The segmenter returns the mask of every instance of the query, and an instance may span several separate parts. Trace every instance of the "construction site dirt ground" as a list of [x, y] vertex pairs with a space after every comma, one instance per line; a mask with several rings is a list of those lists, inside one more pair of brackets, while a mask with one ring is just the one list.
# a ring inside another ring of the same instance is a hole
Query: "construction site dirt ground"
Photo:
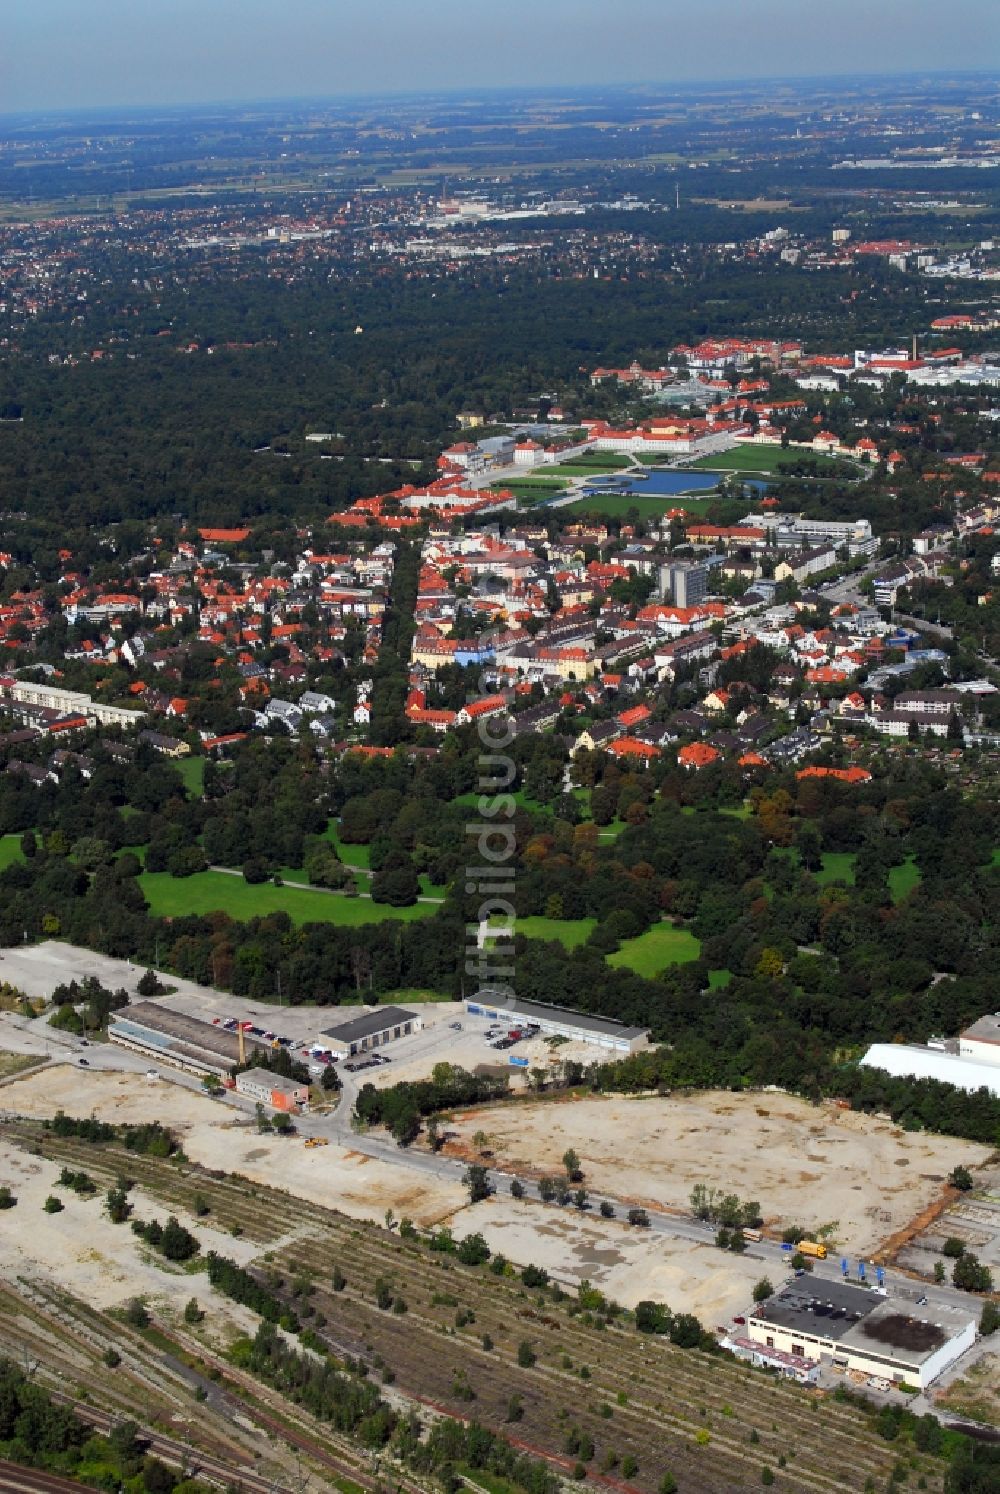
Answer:
[[573, 1211], [558, 1211], [532, 1201], [518, 1202], [496, 1195], [488, 1201], [464, 1209], [455, 1224], [455, 1234], [481, 1233], [492, 1251], [515, 1262], [536, 1264], [571, 1286], [587, 1279], [613, 1300], [629, 1308], [645, 1298], [665, 1303], [675, 1310], [694, 1312], [708, 1326], [728, 1321], [735, 1314], [745, 1312], [755, 1283], [768, 1273], [765, 1262], [749, 1253], [741, 1257], [722, 1252], [710, 1243], [699, 1243], [638, 1230], [619, 1220], [608, 1221]]
[[[136, 1236], [127, 1224], [113, 1225], [108, 1218], [101, 1190], [85, 1197], [58, 1185], [59, 1167], [48, 1160], [36, 1157], [0, 1139], [0, 1184], [9, 1186], [17, 1201], [14, 1207], [0, 1211], [0, 1277], [11, 1282], [20, 1276], [31, 1282], [50, 1282], [99, 1309], [118, 1307], [137, 1295], [179, 1316], [190, 1299], [195, 1296], [206, 1313], [219, 1316], [218, 1326], [230, 1333], [234, 1322], [245, 1331], [253, 1331], [253, 1314], [240, 1308], [236, 1315], [211, 1292], [206, 1278], [166, 1262]], [[174, 1210], [181, 1223], [196, 1233], [204, 1251], [215, 1250], [244, 1264], [258, 1254], [261, 1246], [215, 1230], [208, 1221]], [[135, 1218], [165, 1222], [168, 1211], [137, 1187], [129, 1195]], [[63, 1203], [63, 1211], [48, 1215], [43, 1206], [51, 1194]]]
[[[485, 1130], [494, 1154], [490, 1162], [509, 1170], [560, 1172], [566, 1148], [577, 1151], [590, 1189], [663, 1209], [688, 1210], [691, 1187], [699, 1180], [759, 1202], [767, 1222], [796, 1222], [811, 1230], [833, 1225], [831, 1239], [865, 1253], [912, 1218], [943, 1189], [947, 1173], [959, 1162], [981, 1168], [989, 1149], [960, 1141], [902, 1132], [888, 1122], [779, 1095], [706, 1094], [670, 1099], [587, 1098], [528, 1101], [462, 1114], [454, 1123], [470, 1156], [475, 1132]], [[709, 1245], [634, 1231], [622, 1221], [557, 1211], [499, 1196], [473, 1207], [459, 1179], [439, 1178], [335, 1144], [307, 1151], [299, 1139], [259, 1135], [253, 1121], [194, 1091], [127, 1072], [82, 1072], [68, 1064], [55, 1063], [2, 1089], [4, 1108], [41, 1119], [59, 1110], [118, 1123], [157, 1120], [173, 1129], [191, 1161], [277, 1187], [289, 1194], [287, 1231], [296, 1230], [295, 1197], [305, 1198], [355, 1218], [382, 1221], [388, 1209], [424, 1228], [447, 1222], [458, 1238], [481, 1229], [490, 1246], [518, 1264], [537, 1263], [567, 1282], [589, 1279], [626, 1306], [649, 1296], [715, 1323], [745, 1308], [750, 1287], [766, 1270], [759, 1259], [726, 1255]], [[0, 1241], [11, 1247], [28, 1212], [40, 1230], [70, 1228], [66, 1215], [44, 1216], [45, 1181], [38, 1181], [29, 1210], [0, 1215]], [[78, 1249], [86, 1250], [86, 1204], [77, 1207], [84, 1229]], [[54, 1240], [38, 1248], [46, 1256], [61, 1249]], [[3, 1253], [0, 1269], [13, 1260]]]
[[776, 1093], [745, 1095], [717, 1092], [670, 1098], [564, 1097], [460, 1113], [450, 1129], [473, 1156], [472, 1136], [483, 1130], [489, 1138], [490, 1162], [506, 1171], [559, 1174], [567, 1148], [577, 1152], [588, 1188], [657, 1209], [689, 1211], [692, 1188], [700, 1182], [759, 1204], [766, 1224], [783, 1227], [796, 1223], [811, 1233], [829, 1226], [829, 1240], [855, 1252], [868, 1252], [905, 1225], [944, 1190], [948, 1173], [960, 1162], [976, 1169], [992, 1154], [990, 1148], [961, 1140], [900, 1130], [889, 1121]]
[[[307, 1151], [299, 1138], [259, 1135], [253, 1121], [200, 1094], [162, 1080], [153, 1083], [131, 1073], [99, 1072], [84, 1074], [65, 1064], [52, 1064], [45, 1070], [3, 1088], [3, 1107], [27, 1117], [46, 1118], [60, 1109], [71, 1115], [93, 1115], [106, 1122], [135, 1124], [157, 1120], [175, 1133], [191, 1161], [210, 1169], [235, 1173], [335, 1209], [353, 1218], [382, 1221], [388, 1208], [426, 1228], [439, 1222], [467, 1203], [468, 1194], [458, 1181], [438, 1180], [401, 1165], [379, 1160], [334, 1144]], [[290, 1209], [289, 1228], [294, 1227], [294, 1208]]]

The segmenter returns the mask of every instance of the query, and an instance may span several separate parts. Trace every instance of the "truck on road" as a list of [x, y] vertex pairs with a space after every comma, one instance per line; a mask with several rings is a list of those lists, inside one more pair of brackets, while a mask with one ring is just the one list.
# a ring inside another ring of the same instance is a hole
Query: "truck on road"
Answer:
[[808, 1239], [799, 1240], [796, 1250], [804, 1256], [820, 1259], [825, 1259], [827, 1256], [827, 1245]]

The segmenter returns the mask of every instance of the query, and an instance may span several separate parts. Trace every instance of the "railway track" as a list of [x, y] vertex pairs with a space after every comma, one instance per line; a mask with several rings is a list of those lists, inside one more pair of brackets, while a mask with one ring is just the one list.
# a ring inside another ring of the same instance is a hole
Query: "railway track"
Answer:
[[76, 1494], [85, 1486], [69, 1479], [39, 1470], [23, 1467], [0, 1459], [0, 1491], [16, 1491], [16, 1494]]
[[[323, 1438], [342, 1447], [344, 1453], [334, 1453], [314, 1436], [290, 1424], [288, 1418], [296, 1409], [289, 1403], [284, 1401], [267, 1385], [206, 1350], [203, 1345], [189, 1346], [175, 1334], [164, 1329], [161, 1336], [175, 1343], [180, 1353], [196, 1352], [201, 1362], [219, 1372], [226, 1382], [219, 1393], [231, 1398], [236, 1409], [266, 1430], [306, 1455], [328, 1471], [372, 1491], [383, 1488], [381, 1480], [359, 1465], [363, 1454], [346, 1438], [327, 1426], [323, 1426]], [[394, 1468], [393, 1483], [404, 1494], [427, 1494], [426, 1488]], [[270, 1404], [275, 1397], [281, 1403], [282, 1417], [273, 1414], [260, 1403]], [[247, 1392], [247, 1400], [233, 1395], [230, 1388], [234, 1384]]]
[[[151, 1429], [139, 1426], [138, 1437], [147, 1449], [165, 1462], [184, 1469], [188, 1476], [212, 1483], [222, 1488], [238, 1490], [243, 1494], [292, 1494], [291, 1490], [244, 1467], [237, 1467]], [[79, 1418], [106, 1436], [121, 1418], [54, 1393], [52, 1398], [64, 1400]]]

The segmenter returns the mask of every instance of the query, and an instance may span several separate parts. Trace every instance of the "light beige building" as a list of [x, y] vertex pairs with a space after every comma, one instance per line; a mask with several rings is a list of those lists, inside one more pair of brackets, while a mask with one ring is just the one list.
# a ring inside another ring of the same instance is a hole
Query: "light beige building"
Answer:
[[817, 1362], [828, 1360], [838, 1369], [924, 1389], [974, 1344], [976, 1337], [976, 1317], [965, 1309], [939, 1303], [916, 1309], [864, 1286], [807, 1275], [793, 1280], [750, 1311], [747, 1320], [747, 1337], [769, 1350]]
[[146, 716], [145, 712], [95, 701], [86, 693], [49, 685], [19, 680], [4, 680], [0, 685], [0, 702], [7, 702], [12, 705], [34, 705], [57, 711], [62, 714], [84, 716], [90, 724], [129, 726], [137, 726]]

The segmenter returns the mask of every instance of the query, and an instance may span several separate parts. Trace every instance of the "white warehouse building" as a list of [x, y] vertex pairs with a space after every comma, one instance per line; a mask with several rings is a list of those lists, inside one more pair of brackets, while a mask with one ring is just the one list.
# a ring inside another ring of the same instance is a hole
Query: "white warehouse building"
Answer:
[[903, 1304], [851, 1283], [807, 1277], [791, 1281], [771, 1297], [754, 1306], [747, 1318], [747, 1336], [765, 1349], [818, 1362], [828, 1358], [841, 1369], [924, 1389], [976, 1342], [976, 1316], [964, 1309], [938, 1303], [919, 1310], [920, 1316], [912, 1316]]
[[991, 1013], [980, 1018], [962, 1033], [958, 1040], [938, 1041], [932, 1047], [891, 1043], [873, 1043], [861, 1061], [862, 1066], [883, 1070], [893, 1076], [934, 1079], [969, 1092], [985, 1088], [995, 1095], [1000, 1095], [1000, 1013]]

